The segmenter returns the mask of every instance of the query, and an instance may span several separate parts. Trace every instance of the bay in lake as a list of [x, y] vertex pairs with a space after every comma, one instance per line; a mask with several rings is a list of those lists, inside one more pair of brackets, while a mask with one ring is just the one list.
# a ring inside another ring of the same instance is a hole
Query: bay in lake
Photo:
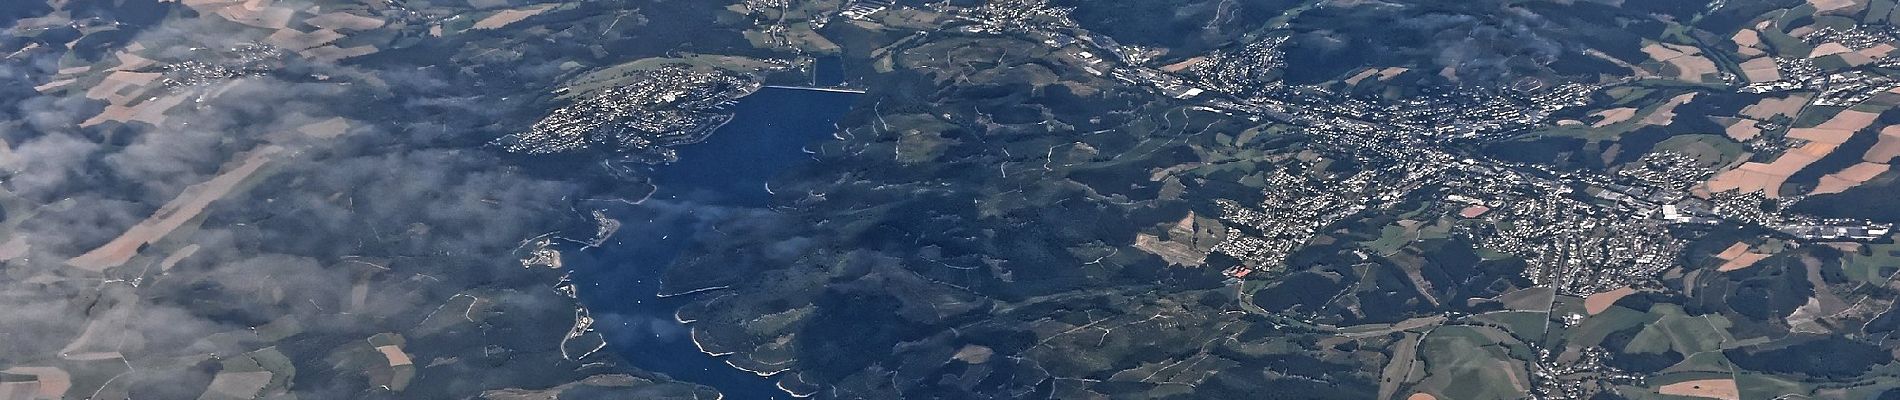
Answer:
[[618, 233], [602, 247], [565, 252], [580, 299], [596, 319], [595, 327], [608, 340], [608, 348], [638, 368], [669, 375], [676, 379], [714, 387], [731, 399], [789, 399], [770, 379], [727, 366], [722, 359], [701, 353], [688, 337], [687, 328], [673, 319], [674, 311], [687, 299], [657, 297], [663, 270], [677, 257], [690, 248], [707, 215], [764, 209], [771, 199], [765, 182], [788, 168], [811, 159], [802, 149], [808, 144], [831, 139], [836, 121], [856, 100], [857, 94], [767, 87], [739, 101], [734, 107], [735, 118], [703, 142], [679, 147], [679, 162], [654, 168], [657, 191], [642, 204], [614, 206], [610, 213], [623, 223]]

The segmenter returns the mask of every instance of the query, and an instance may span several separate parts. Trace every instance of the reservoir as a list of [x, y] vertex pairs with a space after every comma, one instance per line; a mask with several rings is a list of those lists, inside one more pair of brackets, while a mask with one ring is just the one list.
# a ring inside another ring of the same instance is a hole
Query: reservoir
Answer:
[[583, 203], [587, 208], [604, 208], [623, 224], [617, 234], [601, 247], [563, 252], [580, 299], [596, 320], [595, 327], [610, 344], [604, 351], [615, 352], [634, 367], [668, 375], [675, 379], [713, 387], [730, 399], [787, 399], [791, 397], [777, 388], [774, 379], [732, 368], [721, 359], [701, 353], [688, 337], [687, 328], [674, 319], [674, 311], [688, 299], [657, 297], [663, 270], [680, 254], [689, 250], [707, 215], [764, 209], [771, 199], [765, 182], [788, 168], [812, 158], [801, 150], [808, 144], [831, 139], [836, 120], [853, 105], [857, 94], [783, 88], [766, 88], [740, 100], [733, 108], [734, 118], [704, 142], [678, 147], [679, 162], [654, 167], [655, 194], [640, 204], [609, 202]]
[[818, 86], [833, 87], [845, 84], [846, 76], [841, 56], [832, 55], [818, 58], [814, 62], [811, 73], [811, 85]]

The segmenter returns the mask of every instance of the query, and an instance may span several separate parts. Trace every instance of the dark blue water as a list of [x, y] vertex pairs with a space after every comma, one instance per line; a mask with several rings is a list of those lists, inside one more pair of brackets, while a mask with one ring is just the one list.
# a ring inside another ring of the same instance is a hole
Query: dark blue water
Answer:
[[[767, 88], [741, 100], [734, 108], [735, 119], [715, 132], [707, 141], [679, 148], [679, 162], [655, 168], [658, 191], [643, 204], [612, 206], [609, 211], [623, 223], [622, 229], [603, 247], [567, 253], [580, 299], [596, 319], [596, 327], [609, 342], [608, 350], [617, 352], [635, 367], [668, 375], [676, 379], [714, 387], [731, 399], [789, 399], [767, 378], [730, 367], [721, 360], [698, 351], [672, 313], [690, 298], [657, 298], [662, 270], [689, 246], [694, 232], [711, 215], [765, 208], [771, 198], [764, 188], [767, 180], [794, 165], [811, 159], [801, 149], [807, 144], [830, 138], [837, 120], [857, 98], [854, 94]], [[587, 206], [609, 207], [608, 203]]]
[[846, 77], [842, 58], [838, 56], [826, 56], [817, 58], [814, 62], [811, 73], [813, 86], [824, 87], [836, 87], [844, 84]]

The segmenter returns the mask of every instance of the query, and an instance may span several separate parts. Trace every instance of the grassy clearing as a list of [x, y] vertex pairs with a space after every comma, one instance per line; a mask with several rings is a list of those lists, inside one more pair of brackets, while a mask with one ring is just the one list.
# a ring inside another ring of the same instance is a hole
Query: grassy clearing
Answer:
[[1841, 112], [1846, 110], [1846, 107], [1834, 106], [1809, 106], [1803, 110], [1794, 122], [1793, 127], [1800, 128], [1808, 128], [1815, 127], [1832, 119]]
[[1396, 341], [1391, 349], [1392, 358], [1386, 366], [1382, 369], [1380, 385], [1380, 399], [1386, 399], [1392, 398], [1399, 386], [1409, 382], [1412, 372], [1416, 367], [1418, 350], [1421, 334], [1406, 332], [1403, 337]]
[[1865, 24], [1876, 25], [1887, 24], [1896, 5], [1896, 0], [1870, 0], [1866, 9], [1862, 14], [1858, 22]]
[[1419, 350], [1426, 364], [1427, 378], [1419, 384], [1419, 389], [1445, 399], [1517, 399], [1528, 395], [1519, 385], [1529, 375], [1510, 355], [1507, 346], [1478, 331], [1476, 327], [1458, 326], [1446, 326], [1434, 330], [1427, 335]]
[[1865, 244], [1868, 255], [1863, 255], [1856, 253], [1849, 253], [1843, 268], [1844, 274], [1850, 279], [1862, 282], [1872, 283], [1885, 282], [1895, 269], [1900, 269], [1900, 243], [1889, 243], [1887, 244]]
[[1584, 348], [1598, 345], [1611, 333], [1650, 322], [1654, 320], [1651, 315], [1625, 307], [1613, 306], [1601, 313], [1586, 319], [1569, 330], [1566, 335], [1566, 344], [1572, 348]]
[[1741, 373], [1736, 375], [1737, 383], [1743, 398], [1752, 399], [1768, 399], [1791, 393], [1807, 393], [1810, 388], [1806, 385], [1793, 380], [1772, 375], [1757, 373]]
[[1701, 165], [1724, 165], [1741, 157], [1748, 150], [1745, 146], [1735, 142], [1722, 135], [1710, 134], [1691, 134], [1674, 136], [1664, 140], [1656, 145], [1656, 149], [1674, 151], [1695, 158]]
[[1789, 9], [1775, 18], [1774, 29], [1766, 29], [1761, 31], [1761, 36], [1763, 40], [1777, 56], [1795, 58], [1805, 57], [1812, 52], [1813, 48], [1799, 39], [1791, 36], [1786, 33], [1793, 21], [1801, 17], [1812, 16], [1816, 10], [1813, 5], [1805, 3]]
[[1662, 353], [1673, 350], [1686, 355], [1719, 350], [1726, 344], [1735, 341], [1726, 330], [1732, 326], [1731, 322], [1719, 315], [1688, 316], [1679, 305], [1667, 304], [1657, 304], [1652, 312], [1656, 318], [1655, 323], [1649, 325], [1635, 337], [1624, 351], [1635, 353]]
[[1543, 337], [1547, 326], [1553, 329], [1561, 327], [1560, 325], [1547, 323], [1547, 314], [1543, 312], [1529, 311], [1498, 311], [1471, 316], [1472, 319], [1496, 326], [1520, 338], [1533, 339], [1538, 339]]
[[1368, 250], [1380, 255], [1388, 255], [1393, 254], [1416, 238], [1417, 230], [1396, 224], [1383, 227], [1378, 239], [1364, 243]]
[[1689, 355], [1682, 361], [1665, 369], [1664, 373], [1679, 372], [1706, 372], [1727, 373], [1735, 370], [1733, 365], [1719, 350], [1710, 352], [1698, 353]]

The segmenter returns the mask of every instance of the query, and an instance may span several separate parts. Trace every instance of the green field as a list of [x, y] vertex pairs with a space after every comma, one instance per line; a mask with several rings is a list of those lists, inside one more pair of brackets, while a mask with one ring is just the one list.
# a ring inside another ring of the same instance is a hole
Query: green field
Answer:
[[1850, 279], [1862, 282], [1873, 283], [1887, 281], [1890, 274], [1881, 270], [1885, 268], [1895, 268], [1900, 267], [1900, 243], [1890, 243], [1886, 244], [1865, 244], [1868, 255], [1849, 253], [1843, 267], [1844, 274]]
[[1418, 384], [1421, 391], [1433, 394], [1442, 399], [1515, 399], [1525, 397], [1527, 393], [1517, 388], [1517, 382], [1528, 382], [1528, 373], [1521, 363], [1511, 358], [1510, 344], [1501, 343], [1479, 330], [1488, 328], [1461, 326], [1445, 326], [1432, 331], [1426, 336], [1419, 350], [1428, 377]]
[[1669, 137], [1656, 145], [1655, 149], [1673, 151], [1695, 158], [1700, 164], [1708, 166], [1717, 166], [1724, 165], [1741, 157], [1748, 150], [1744, 145], [1737, 143], [1722, 135], [1712, 134], [1689, 134]]
[[1603, 312], [1586, 319], [1566, 332], [1566, 342], [1568, 347], [1575, 348], [1581, 348], [1597, 346], [1611, 333], [1650, 322], [1654, 320], [1649, 314], [1619, 306], [1612, 306]]
[[1365, 243], [1366, 248], [1374, 253], [1382, 256], [1394, 254], [1405, 245], [1415, 238], [1415, 231], [1395, 223], [1382, 228], [1378, 239]]
[[1719, 350], [1688, 355], [1683, 361], [1663, 370], [1664, 373], [1683, 372], [1707, 372], [1728, 373], [1734, 370], [1734, 365]]
[[1800, 115], [1796, 119], [1793, 125], [1798, 128], [1805, 128], [1817, 126], [1831, 119], [1842, 111], [1846, 110], [1846, 107], [1834, 106], [1810, 106], [1803, 109]]
[[1726, 318], [1719, 315], [1709, 314], [1691, 317], [1684, 312], [1679, 305], [1669, 304], [1659, 304], [1651, 311], [1657, 318], [1655, 322], [1644, 328], [1623, 351], [1631, 353], [1662, 353], [1672, 350], [1688, 355], [1711, 351], [1721, 350], [1723, 345], [1735, 341], [1726, 330], [1732, 325]]
[[1498, 311], [1471, 316], [1471, 319], [1498, 326], [1510, 333], [1527, 340], [1537, 340], [1544, 336], [1546, 327], [1553, 329], [1562, 328], [1559, 324], [1547, 323], [1546, 312], [1524, 311]]

